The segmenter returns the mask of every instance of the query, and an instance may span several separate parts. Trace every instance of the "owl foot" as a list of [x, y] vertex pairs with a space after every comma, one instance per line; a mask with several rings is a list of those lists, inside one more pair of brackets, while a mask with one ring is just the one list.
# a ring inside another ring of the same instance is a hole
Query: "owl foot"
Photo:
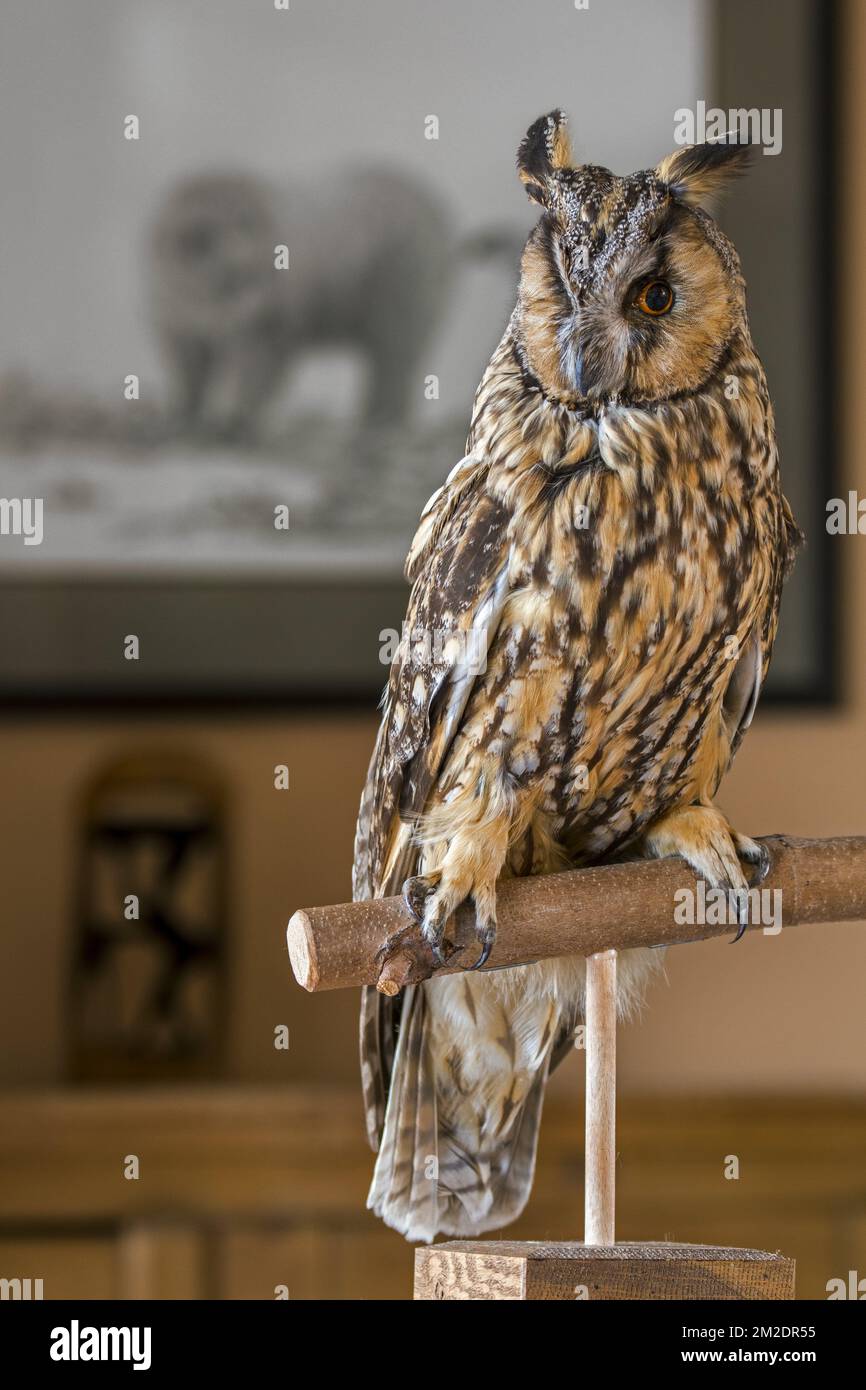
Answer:
[[[765, 847], [733, 830], [723, 815], [715, 807], [696, 805], [675, 810], [654, 823], [643, 836], [643, 847], [650, 855], [661, 858], [679, 854], [711, 887], [736, 892], [738, 931], [731, 944], [741, 939], [749, 923], [750, 904], [748, 890], [765, 880], [770, 867], [770, 857]], [[740, 860], [755, 866], [750, 883], [746, 880]]]
[[412, 876], [404, 882], [402, 893], [404, 904], [421, 929], [421, 933], [431, 950], [438, 965], [444, 965], [448, 957], [443, 949], [444, 936], [447, 923], [461, 904], [471, 895], [475, 906], [474, 932], [481, 945], [481, 952], [475, 963], [467, 968], [473, 970], [480, 969], [486, 964], [496, 939], [495, 884], [473, 887], [468, 893], [464, 883], [442, 870], [437, 870], [428, 874]]
[[769, 873], [771, 866], [771, 856], [765, 846], [751, 839], [736, 832], [732, 832], [737, 855], [755, 868], [750, 880], [749, 887], [757, 887], [765, 880]]
[[421, 928], [422, 935], [430, 947], [437, 965], [441, 966], [446, 962], [442, 946], [447, 915], [443, 916], [440, 907], [436, 902], [437, 887], [441, 876], [436, 873], [427, 875], [415, 875], [404, 881], [402, 892], [402, 899], [408, 911]]

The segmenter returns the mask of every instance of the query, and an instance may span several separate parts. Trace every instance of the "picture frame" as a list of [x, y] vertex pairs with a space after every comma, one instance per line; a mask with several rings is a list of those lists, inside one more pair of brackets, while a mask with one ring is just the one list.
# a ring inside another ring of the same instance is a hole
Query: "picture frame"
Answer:
[[[316, 702], [374, 705], [387, 676], [382, 634], [400, 627], [408, 590], [400, 567], [427, 491], [438, 485], [461, 455], [472, 390], [505, 322], [516, 281], [518, 244], [532, 220], [515, 184], [502, 195], [515, 214], [492, 230], [501, 242], [474, 280], [473, 308], [486, 303], [486, 317], [458, 365], [452, 367], [440, 344], [418, 368], [419, 378], [461, 376], [445, 420], [422, 437], [423, 466], [414, 473], [399, 515], [389, 526], [386, 505], [403, 491], [399, 466], [400, 439], [386, 442], [398, 463], [363, 481], [353, 460], [353, 485], [367, 516], [383, 512], [366, 553], [352, 561], [338, 558], [357, 541], [351, 516], [335, 529], [329, 553], [310, 566], [221, 563], [218, 538], [207, 566], [190, 564], [179, 533], [175, 566], [138, 560], [133, 565], [45, 565], [39, 547], [0, 567], [0, 708], [259, 707]], [[777, 158], [757, 157], [755, 171], [739, 185], [721, 218], [743, 257], [755, 340], [765, 361], [777, 413], [784, 486], [808, 539], [785, 597], [776, 653], [764, 700], [776, 704], [828, 704], [840, 699], [838, 565], [824, 523], [826, 500], [839, 494], [833, 352], [836, 291], [833, 283], [835, 182], [828, 152], [836, 148], [834, 104], [835, 5], [793, 0], [756, 7], [740, 0], [704, 7], [709, 83], [724, 108], [764, 103], [784, 110], [785, 143]], [[785, 287], [813, 282], [819, 265], [821, 291], [799, 304]], [[476, 214], [461, 243], [485, 241], [485, 221]], [[139, 660], [124, 660], [124, 641], [132, 633], [140, 640]], [[517, 132], [535, 112], [521, 108], [511, 122]], [[379, 17], [386, 22], [390, 0], [378, 0]], [[440, 141], [434, 152], [441, 166], [449, 154]], [[80, 190], [98, 207], [98, 190]], [[375, 433], [360, 450], [380, 447]], [[352, 441], [340, 423], [334, 438]], [[646, 162], [665, 150], [647, 147]], [[145, 435], [150, 427], [145, 411], [139, 428]], [[425, 159], [423, 132], [415, 132]]]

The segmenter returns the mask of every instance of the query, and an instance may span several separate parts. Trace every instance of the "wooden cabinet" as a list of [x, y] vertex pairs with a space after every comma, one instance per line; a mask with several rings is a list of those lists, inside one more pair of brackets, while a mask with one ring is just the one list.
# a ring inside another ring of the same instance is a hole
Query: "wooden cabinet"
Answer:
[[[214, 1089], [8, 1093], [0, 1095], [0, 1279], [42, 1279], [44, 1297], [410, 1299], [413, 1259], [410, 1247], [364, 1210], [372, 1160], [364, 1142], [359, 1098], [354, 1088]], [[854, 1101], [629, 1099], [620, 1102], [618, 1145], [618, 1236], [624, 1240], [661, 1239], [778, 1249], [797, 1259], [797, 1296], [823, 1299], [828, 1279], [866, 1273], [866, 1105]], [[555, 1099], [545, 1115], [535, 1192], [526, 1214], [504, 1234], [517, 1238], [573, 1239], [582, 1235], [582, 1129], [580, 1113]]]

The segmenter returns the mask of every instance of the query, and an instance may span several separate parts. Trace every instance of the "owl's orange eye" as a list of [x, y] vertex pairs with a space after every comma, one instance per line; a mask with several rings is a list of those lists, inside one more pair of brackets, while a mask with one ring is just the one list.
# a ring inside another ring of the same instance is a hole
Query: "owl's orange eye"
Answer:
[[644, 285], [635, 300], [636, 307], [646, 314], [653, 316], [660, 316], [668, 312], [672, 307], [674, 300], [673, 291], [665, 281], [657, 280]]

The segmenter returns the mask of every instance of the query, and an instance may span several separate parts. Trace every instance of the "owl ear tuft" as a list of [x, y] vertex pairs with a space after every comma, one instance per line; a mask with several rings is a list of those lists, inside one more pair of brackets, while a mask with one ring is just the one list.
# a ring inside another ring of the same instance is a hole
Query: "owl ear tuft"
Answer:
[[531, 200], [543, 206], [548, 206], [550, 199], [550, 180], [555, 171], [572, 167], [572, 153], [567, 128], [567, 118], [563, 110], [555, 110], [533, 122], [520, 144], [517, 154], [517, 165], [519, 177], [524, 184]]
[[736, 141], [719, 141], [681, 147], [658, 164], [655, 171], [658, 178], [669, 187], [674, 197], [691, 206], [702, 205], [722, 192], [729, 182], [745, 171], [753, 156], [753, 148], [749, 143]]

